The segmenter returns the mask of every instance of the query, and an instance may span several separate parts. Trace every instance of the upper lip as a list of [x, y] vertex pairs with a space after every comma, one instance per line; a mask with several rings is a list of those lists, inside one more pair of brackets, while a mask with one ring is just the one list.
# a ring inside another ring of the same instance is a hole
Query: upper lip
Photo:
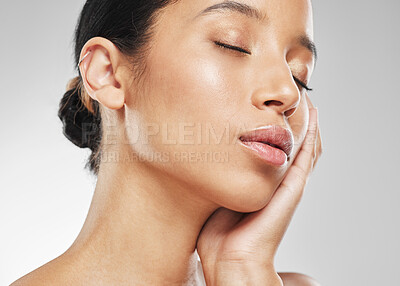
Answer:
[[293, 148], [293, 136], [291, 132], [287, 129], [281, 127], [277, 125], [268, 126], [257, 128], [241, 135], [239, 139], [244, 142], [260, 142], [267, 143], [282, 150], [288, 155], [289, 157], [291, 153]]

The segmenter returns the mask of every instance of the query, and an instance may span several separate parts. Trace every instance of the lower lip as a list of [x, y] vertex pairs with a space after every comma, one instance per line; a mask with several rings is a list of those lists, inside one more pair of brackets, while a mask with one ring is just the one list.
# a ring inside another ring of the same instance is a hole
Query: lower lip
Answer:
[[272, 147], [272, 146], [262, 143], [258, 142], [247, 142], [241, 141], [242, 144], [249, 148], [253, 151], [261, 158], [269, 163], [273, 165], [281, 166], [285, 164], [287, 160], [287, 156], [285, 152], [280, 149]]

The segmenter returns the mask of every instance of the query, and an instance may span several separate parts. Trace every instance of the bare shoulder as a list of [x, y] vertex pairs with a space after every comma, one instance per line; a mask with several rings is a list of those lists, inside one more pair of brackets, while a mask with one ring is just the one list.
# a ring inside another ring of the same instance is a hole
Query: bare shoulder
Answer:
[[51, 283], [56, 282], [56, 281], [53, 276], [54, 276], [55, 272], [50, 272], [48, 268], [42, 266], [35, 270], [29, 273], [28, 273], [21, 277], [17, 280], [13, 282], [10, 286], [28, 286], [51, 285]]
[[10, 286], [26, 286], [30, 285], [34, 286], [39, 285], [40, 282], [37, 280], [31, 278], [30, 274], [26, 274], [26, 275], [13, 282]]
[[284, 286], [320, 286], [322, 285], [313, 278], [307, 275], [299, 273], [291, 272], [281, 272], [277, 274], [281, 277], [281, 278], [283, 282]]
[[21, 277], [17, 280], [13, 282], [10, 286], [28, 286], [51, 285], [64, 285], [66, 281], [71, 282], [65, 274], [64, 268], [62, 263], [58, 263], [57, 258], [51, 261], [28, 273]]
[[21, 277], [17, 280], [13, 282], [10, 286], [29, 286], [27, 285], [34, 286], [45, 285], [44, 283], [49, 282], [45, 280], [41, 270], [39, 269], [37, 269]]

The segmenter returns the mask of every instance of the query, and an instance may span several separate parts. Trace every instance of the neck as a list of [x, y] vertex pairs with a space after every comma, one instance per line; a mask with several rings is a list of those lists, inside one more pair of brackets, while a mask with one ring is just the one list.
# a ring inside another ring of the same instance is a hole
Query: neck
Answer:
[[128, 165], [107, 163], [101, 165], [94, 195], [84, 226], [74, 243], [68, 251], [88, 270], [98, 272], [101, 268], [102, 276], [113, 281], [121, 281], [133, 284], [156, 285], [184, 285], [196, 266], [197, 256], [195, 252], [197, 238], [206, 220], [219, 206], [200, 197], [197, 192], [182, 182], [178, 183], [174, 180], [144, 164], [132, 164]]

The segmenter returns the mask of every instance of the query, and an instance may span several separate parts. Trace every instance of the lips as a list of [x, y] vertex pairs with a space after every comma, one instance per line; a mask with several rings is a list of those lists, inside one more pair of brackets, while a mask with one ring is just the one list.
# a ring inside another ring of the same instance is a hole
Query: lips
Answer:
[[241, 135], [239, 138], [242, 142], [258, 142], [266, 144], [279, 149], [285, 152], [288, 158], [292, 152], [293, 148], [293, 137], [292, 133], [288, 130], [276, 125], [273, 126], [269, 126], [258, 128], [246, 133]]

